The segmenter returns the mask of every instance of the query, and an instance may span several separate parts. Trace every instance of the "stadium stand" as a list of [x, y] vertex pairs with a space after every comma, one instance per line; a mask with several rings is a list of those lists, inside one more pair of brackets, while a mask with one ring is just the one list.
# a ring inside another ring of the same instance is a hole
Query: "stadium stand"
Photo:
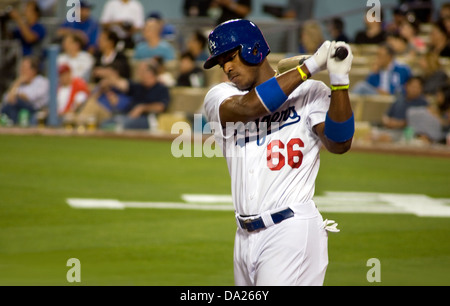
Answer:
[[[171, 100], [167, 110], [157, 118], [160, 132], [170, 132], [171, 123], [179, 121], [187, 121], [193, 114], [200, 113], [204, 97], [210, 87], [224, 80], [224, 75], [219, 67], [205, 71], [207, 81], [205, 88], [190, 88], [170, 86]], [[176, 31], [170, 42], [177, 52], [174, 60], [164, 62], [164, 71], [176, 79], [179, 65], [179, 55], [186, 49], [186, 38], [191, 34], [197, 31], [207, 33], [214, 25], [214, 21], [207, 17], [184, 17], [177, 20], [166, 20], [166, 24], [170, 24]], [[301, 23], [291, 21], [280, 20], [271, 21], [261, 21], [263, 31], [267, 32], [268, 39], [275, 42], [273, 50], [268, 59], [274, 69], [280, 60], [297, 54], [292, 54], [293, 44], [292, 37], [299, 37]], [[358, 128], [366, 131], [373, 127], [379, 126], [383, 115], [389, 107], [395, 100], [395, 96], [383, 96], [379, 95], [365, 96], [351, 95], [352, 104]], [[365, 79], [371, 71], [379, 46], [372, 44], [351, 44], [354, 55], [353, 67], [350, 77], [352, 86]], [[45, 39], [45, 45], [49, 45], [54, 39], [63, 19], [61, 12], [65, 12], [66, 8], [60, 6], [58, 15], [42, 18], [42, 23], [46, 26], [47, 32]], [[414, 57], [406, 56], [398, 56], [396, 60], [411, 67], [414, 75], [421, 75], [422, 71], [417, 64], [421, 54]], [[427, 44], [430, 40], [434, 19], [430, 19], [428, 23], [420, 23], [418, 37]], [[132, 79], [136, 79], [137, 66], [139, 62], [135, 57], [135, 49], [129, 48], [123, 50], [130, 63], [132, 72]], [[9, 48], [15, 42], [0, 36], [0, 54], [10, 56], [11, 52]], [[443, 70], [450, 76], [450, 58], [440, 57], [440, 62]], [[329, 84], [329, 77], [327, 71], [314, 75], [314, 78]], [[0, 56], [0, 65], [6, 65], [5, 56]], [[5, 83], [0, 89], [1, 96], [8, 87]], [[362, 14], [366, 11], [364, 7], [352, 14]], [[435, 100], [435, 96], [431, 95], [428, 98], [432, 105]], [[136, 34], [136, 42], [142, 40], [142, 35]], [[2, 16], [2, 22], [8, 21]], [[280, 44], [283, 39], [287, 41]], [[94, 84], [90, 83], [92, 89]]]

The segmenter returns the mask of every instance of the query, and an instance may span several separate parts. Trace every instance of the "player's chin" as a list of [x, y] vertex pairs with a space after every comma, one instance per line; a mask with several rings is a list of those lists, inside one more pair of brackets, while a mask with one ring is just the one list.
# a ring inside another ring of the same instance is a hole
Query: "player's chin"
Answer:
[[229, 81], [232, 83], [241, 91], [249, 91], [252, 86], [248, 84], [247, 83], [242, 81], [239, 77], [234, 77], [236, 78], [233, 78]]
[[237, 83], [232, 83], [241, 91], [246, 91], [247, 89], [248, 88]]

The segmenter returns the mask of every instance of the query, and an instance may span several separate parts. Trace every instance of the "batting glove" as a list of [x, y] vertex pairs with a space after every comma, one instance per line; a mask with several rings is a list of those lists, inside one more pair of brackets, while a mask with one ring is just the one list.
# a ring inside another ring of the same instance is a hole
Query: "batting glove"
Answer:
[[[329, 72], [331, 85], [349, 85], [350, 83], [349, 78], [349, 74], [351, 69], [353, 58], [353, 54], [350, 46], [343, 42], [337, 42], [333, 41], [329, 49], [327, 68]], [[345, 47], [348, 51], [348, 56], [344, 60], [340, 60], [335, 57], [336, 51], [338, 47]]]
[[327, 69], [327, 64], [330, 47], [331, 46], [331, 42], [329, 41], [325, 41], [313, 56], [312, 56], [304, 62], [310, 73], [313, 75], [319, 72]]
[[337, 228], [338, 224], [333, 220], [329, 220], [327, 219], [323, 222], [322, 227], [322, 228], [329, 232], [332, 232], [337, 233], [341, 231], [338, 229]]

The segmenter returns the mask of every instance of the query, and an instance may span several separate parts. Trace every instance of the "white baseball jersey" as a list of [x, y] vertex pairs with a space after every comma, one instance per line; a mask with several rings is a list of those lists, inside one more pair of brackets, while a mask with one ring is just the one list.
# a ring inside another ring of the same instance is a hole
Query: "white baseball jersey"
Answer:
[[[264, 212], [288, 207], [294, 205], [311, 202], [315, 191], [315, 181], [318, 173], [320, 162], [319, 154], [321, 146], [320, 138], [312, 131], [314, 126], [324, 121], [330, 104], [330, 90], [324, 83], [312, 80], [308, 80], [301, 85], [289, 96], [287, 101], [275, 112], [269, 115], [262, 117], [247, 125], [247, 130], [233, 131], [238, 125], [228, 126], [215, 133], [216, 142], [221, 146], [228, 165], [229, 172], [231, 177], [233, 202], [237, 213], [242, 216], [258, 215]], [[232, 96], [239, 95], [245, 95], [247, 91], [240, 91], [233, 83], [221, 83], [210, 90], [205, 99], [204, 107], [206, 116], [209, 122], [220, 124], [219, 108], [223, 101]], [[263, 133], [264, 129], [262, 122], [268, 123], [267, 133]]]

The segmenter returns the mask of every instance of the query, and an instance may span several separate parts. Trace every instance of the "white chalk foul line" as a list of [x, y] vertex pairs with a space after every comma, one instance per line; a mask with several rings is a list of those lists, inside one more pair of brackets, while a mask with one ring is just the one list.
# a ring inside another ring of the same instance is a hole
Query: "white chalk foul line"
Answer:
[[[327, 192], [323, 195], [314, 197], [315, 202], [321, 212], [352, 213], [375, 213], [398, 214], [414, 214], [421, 217], [450, 217], [450, 199], [437, 199], [431, 198], [425, 195], [415, 194], [399, 194], [377, 193], [351, 192]], [[231, 195], [219, 195], [185, 194], [181, 196], [184, 202], [127, 202], [110, 199], [67, 199], [67, 202], [70, 207], [77, 209], [103, 209], [120, 210], [133, 208], [136, 209], [170, 209], [193, 210], [224, 211], [234, 211]]]
[[349, 192], [326, 192], [324, 196], [316, 196], [314, 200], [320, 211], [329, 212], [342, 212], [365, 213], [386, 213], [391, 214], [395, 213], [406, 214], [414, 214], [421, 217], [450, 217], [450, 207], [448, 204], [450, 199], [436, 199], [420, 194], [401, 194], [379, 193]]
[[116, 200], [88, 199], [67, 199], [67, 202], [70, 207], [77, 209], [103, 209], [122, 210], [127, 208], [148, 209], [171, 209], [194, 210], [226, 211], [233, 211], [234, 209], [232, 203], [228, 204], [218, 205], [216, 204], [188, 203], [160, 202], [124, 202]]

